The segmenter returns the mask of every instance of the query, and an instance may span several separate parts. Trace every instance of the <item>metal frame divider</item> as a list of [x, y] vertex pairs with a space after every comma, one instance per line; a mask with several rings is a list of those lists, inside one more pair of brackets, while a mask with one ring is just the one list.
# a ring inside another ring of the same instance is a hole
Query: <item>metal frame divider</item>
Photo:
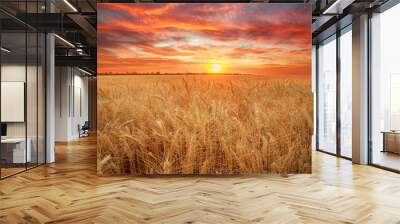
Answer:
[[[344, 30], [347, 26], [340, 29], [337, 25], [337, 30], [335, 34], [334, 33], [335, 37], [334, 41], [336, 41], [336, 153], [329, 152], [319, 148], [319, 98], [319, 55], [318, 51], [319, 47], [319, 42], [316, 46], [316, 99], [316, 140], [316, 150], [330, 155], [336, 156], [340, 158], [346, 159], [351, 161], [353, 159], [348, 157], [341, 155], [341, 128], [340, 105], [341, 100], [340, 93], [341, 70], [340, 59], [341, 61], [340, 52], [340, 38], [342, 34], [342, 30]], [[331, 37], [332, 35], [325, 39], [325, 40]]]
[[[47, 139], [47, 124], [48, 126], [47, 119], [47, 79], [48, 75], [47, 62], [47, 54], [48, 32], [44, 32], [44, 53], [43, 57], [44, 61], [44, 77], [41, 78], [43, 79], [42, 81], [44, 84], [44, 99], [43, 101], [44, 105], [44, 109], [43, 114], [44, 112], [44, 117], [42, 117], [44, 120], [44, 134], [43, 138], [44, 144], [44, 159], [43, 164], [46, 164], [47, 162], [47, 144], [48, 146]], [[45, 0], [45, 13], [48, 13], [48, 0]]]
[[[1, 119], [1, 89], [2, 73], [1, 69], [2, 67], [2, 53], [0, 49], [0, 124], [2, 124]], [[0, 181], [2, 178], [2, 169], [1, 164], [2, 158], [1, 153], [2, 155], [2, 144], [0, 144]], [[2, 47], [2, 31], [1, 33], [2, 27], [2, 23], [0, 23], [0, 47]]]
[[[36, 111], [36, 168], [39, 164], [39, 32], [36, 32], [36, 60], [36, 104], [37, 104]], [[37, 0], [36, 3], [36, 11], [39, 12], [39, 1]]]
[[368, 159], [367, 164], [371, 165], [373, 160], [372, 155], [373, 151], [372, 146], [372, 99], [371, 95], [372, 85], [372, 78], [371, 74], [372, 70], [371, 60], [372, 52], [372, 40], [371, 25], [372, 13], [370, 10], [368, 13], [368, 19], [367, 24], [368, 22], [367, 28], [368, 26], [367, 37], [367, 42], [368, 47], [367, 60], [368, 67], [367, 72], [367, 77], [368, 87], [367, 104], [368, 110], [367, 112], [368, 122], [367, 126], [368, 130]]
[[340, 158], [341, 154], [341, 110], [340, 106], [341, 102], [341, 88], [340, 90], [341, 82], [341, 67], [340, 60], [341, 62], [340, 48], [340, 44], [341, 30], [337, 28], [336, 35], [336, 153]]
[[[28, 143], [27, 138], [28, 130], [27, 111], [27, 91], [28, 85], [27, 87], [28, 75], [28, 27], [26, 22], [25, 25], [25, 81], [24, 106], [24, 112], [25, 132], [25, 169], [26, 171], [28, 167], [27, 164], [28, 158], [27, 151]], [[27, 0], [25, 2], [25, 21], [27, 21], [27, 15], [28, 11], [27, 4]]]
[[316, 126], [315, 124], [316, 129], [315, 134], [316, 137], [315, 142], [316, 146], [316, 150], [319, 150], [319, 115], [318, 117], [319, 111], [319, 70], [319, 44], [316, 45], [315, 56], [316, 62], [315, 67], [316, 71], [315, 72], [315, 91], [316, 91], [315, 96], [316, 98], [315, 103], [316, 103], [315, 107], [316, 113], [315, 111]]

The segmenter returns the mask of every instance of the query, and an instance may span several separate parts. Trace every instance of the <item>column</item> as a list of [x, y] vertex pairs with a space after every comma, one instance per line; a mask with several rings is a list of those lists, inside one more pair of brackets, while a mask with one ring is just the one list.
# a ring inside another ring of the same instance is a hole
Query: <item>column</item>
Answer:
[[364, 14], [356, 18], [353, 18], [353, 23], [352, 27], [353, 31], [352, 38], [352, 65], [353, 63], [352, 70], [353, 75], [352, 82], [352, 93], [353, 97], [352, 102], [352, 158], [354, 163], [361, 164], [368, 164], [368, 15]]

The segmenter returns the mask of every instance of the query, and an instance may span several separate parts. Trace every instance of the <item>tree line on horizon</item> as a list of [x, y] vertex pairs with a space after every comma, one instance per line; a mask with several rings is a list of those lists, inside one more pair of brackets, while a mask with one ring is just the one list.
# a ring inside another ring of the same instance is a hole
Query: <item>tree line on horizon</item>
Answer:
[[178, 73], [171, 73], [153, 72], [144, 73], [134, 72], [123, 72], [125, 73], [119, 72], [102, 72], [104, 73], [100, 73], [100, 75], [252, 75], [254, 74], [236, 73], [209, 73], [205, 72], [197, 73], [192, 72]]

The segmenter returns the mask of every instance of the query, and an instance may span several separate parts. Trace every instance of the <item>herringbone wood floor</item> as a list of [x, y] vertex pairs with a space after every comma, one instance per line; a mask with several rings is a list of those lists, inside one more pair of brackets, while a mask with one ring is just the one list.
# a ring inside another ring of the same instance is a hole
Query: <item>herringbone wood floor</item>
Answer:
[[353, 165], [348, 161], [317, 152], [313, 153], [313, 175], [292, 175], [287, 178], [278, 176], [191, 177], [96, 177], [96, 151], [94, 138], [87, 138], [81, 141], [57, 145], [57, 163], [41, 167], [7, 179], [0, 182], [0, 223], [153, 223], [375, 223], [400, 223], [400, 175], [366, 166]]

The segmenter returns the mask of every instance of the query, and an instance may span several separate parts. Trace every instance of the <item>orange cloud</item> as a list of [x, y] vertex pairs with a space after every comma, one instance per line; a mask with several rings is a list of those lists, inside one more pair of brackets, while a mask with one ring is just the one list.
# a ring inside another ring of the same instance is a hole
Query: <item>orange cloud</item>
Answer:
[[221, 61], [226, 64], [226, 71], [232, 72], [262, 74], [305, 74], [310, 75], [311, 53], [310, 6], [306, 4], [237, 4], [229, 3], [209, 5], [205, 4], [99, 4], [98, 11], [98, 44], [99, 48], [98, 59], [98, 72], [149, 72], [156, 70], [160, 72], [204, 72], [205, 67], [215, 61]]

